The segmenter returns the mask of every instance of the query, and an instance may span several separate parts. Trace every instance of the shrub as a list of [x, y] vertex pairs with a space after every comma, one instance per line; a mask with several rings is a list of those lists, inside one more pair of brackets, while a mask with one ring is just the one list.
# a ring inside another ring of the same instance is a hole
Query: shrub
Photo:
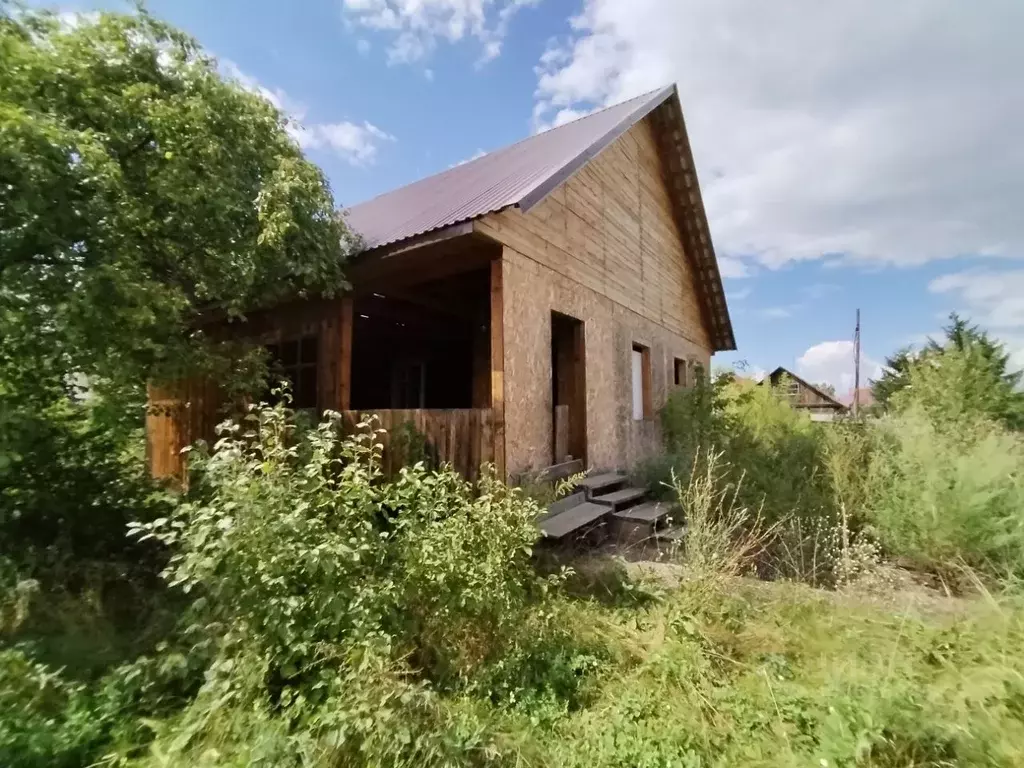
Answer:
[[537, 577], [530, 562], [540, 507], [486, 473], [475, 487], [447, 468], [432, 473], [420, 465], [405, 467], [390, 481], [382, 475], [380, 442], [373, 421], [364, 422], [354, 436], [341, 437], [336, 413], [305, 434], [296, 433], [287, 408], [254, 406], [242, 422], [224, 425], [213, 454], [199, 459], [189, 498], [168, 517], [136, 528], [142, 538], [157, 537], [173, 551], [166, 573], [169, 582], [195, 597], [191, 612], [217, 651], [205, 687], [180, 727], [194, 736], [176, 741], [180, 749], [215, 737], [214, 715], [226, 701], [245, 723], [229, 726], [277, 732], [263, 720], [303, 725], [303, 747], [284, 729], [281, 741], [267, 747], [279, 755], [326, 749], [335, 755], [368, 754], [381, 764], [439, 760], [454, 743], [460, 755], [474, 752], [464, 739], [483, 739], [466, 720], [450, 713], [437, 697], [439, 692], [466, 690], [488, 668], [492, 679], [509, 652], [530, 653], [522, 643], [524, 627], [536, 638], [559, 635], [541, 604], [559, 576]]
[[905, 557], [926, 568], [940, 569], [945, 565], [963, 562], [995, 577], [1023, 576], [1024, 570], [1024, 443], [1021, 438], [987, 421], [958, 419], [939, 424], [923, 411], [914, 409], [878, 422], [876, 445], [869, 469], [868, 517], [889, 553]]
[[675, 471], [686, 486], [689, 473], [705, 471], [697, 457], [719, 454], [725, 481], [735, 489], [737, 505], [750, 509], [761, 509], [763, 518], [769, 525], [795, 515], [801, 516], [838, 518], [829, 478], [824, 466], [825, 440], [822, 428], [794, 409], [771, 388], [721, 375], [712, 383], [699, 382], [695, 387], [673, 392], [661, 414], [667, 459], [650, 462], [638, 471], [652, 485], [664, 484], [666, 471]]

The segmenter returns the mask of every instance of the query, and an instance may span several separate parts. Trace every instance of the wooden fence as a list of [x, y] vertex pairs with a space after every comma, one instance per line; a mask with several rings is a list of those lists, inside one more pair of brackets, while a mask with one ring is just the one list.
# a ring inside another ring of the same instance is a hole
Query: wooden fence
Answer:
[[[495, 419], [493, 409], [417, 410], [383, 410], [374, 412], [379, 418], [379, 426], [388, 432], [381, 436], [384, 447], [384, 472], [389, 475], [395, 473], [401, 466], [423, 460], [432, 468], [448, 462], [468, 480], [478, 479], [480, 464], [495, 463]], [[147, 418], [147, 450], [149, 467], [152, 477], [183, 480], [186, 472], [186, 456], [180, 451], [198, 440], [215, 441], [215, 427], [221, 416], [218, 412], [219, 394], [213, 384], [193, 380], [175, 385], [150, 388]], [[344, 429], [351, 432], [366, 414], [359, 411], [342, 411]]]
[[151, 475], [157, 479], [174, 478], [181, 479], [185, 478], [186, 458], [181, 450], [199, 440], [214, 441], [221, 397], [216, 385], [208, 380], [198, 378], [163, 386], [149, 385], [146, 422], [147, 457]]
[[[411, 410], [382, 410], [373, 412], [379, 419], [379, 427], [387, 431], [382, 440], [384, 447], [383, 467], [386, 474], [394, 474], [401, 466], [421, 460], [434, 467], [449, 462], [456, 471], [469, 480], [477, 480], [481, 464], [495, 463], [495, 422], [493, 409], [467, 409], [437, 410], [415, 409]], [[342, 411], [345, 430], [353, 431], [366, 414], [359, 411]]]

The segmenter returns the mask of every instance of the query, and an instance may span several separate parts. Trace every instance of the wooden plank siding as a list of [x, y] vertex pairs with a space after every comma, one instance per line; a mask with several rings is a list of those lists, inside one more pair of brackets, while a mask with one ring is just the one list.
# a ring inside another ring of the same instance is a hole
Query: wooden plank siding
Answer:
[[510, 475], [548, 465], [553, 460], [554, 422], [551, 386], [551, 311], [556, 311], [585, 323], [586, 414], [587, 454], [591, 467], [627, 467], [660, 449], [660, 429], [657, 419], [631, 420], [631, 355], [634, 343], [650, 350], [649, 381], [645, 381], [645, 397], [653, 413], [662, 406], [675, 381], [674, 371], [676, 358], [709, 368], [712, 343], [695, 273], [676, 220], [653, 122], [648, 118], [635, 125], [528, 212], [510, 208], [476, 220], [475, 230], [503, 244], [504, 404], [506, 468]]
[[[433, 467], [449, 464], [466, 479], [473, 481], [479, 478], [481, 465], [497, 464], [496, 441], [497, 424], [494, 409], [463, 409], [441, 410], [415, 409], [373, 411], [385, 434], [380, 436], [384, 448], [382, 466], [385, 475], [392, 476], [404, 465], [420, 460]], [[349, 433], [355, 432], [368, 415], [357, 411], [342, 411], [343, 429]]]
[[[268, 344], [315, 335], [318, 339], [317, 382], [318, 410], [346, 410], [351, 384], [346, 374], [350, 365], [352, 311], [351, 298], [340, 298], [291, 302], [276, 308], [254, 312], [243, 322], [223, 322], [204, 329], [213, 337], [243, 339], [258, 344]], [[216, 382], [192, 379], [182, 382], [150, 385], [146, 423], [147, 455], [151, 475], [156, 478], [185, 478], [186, 459], [181, 450], [199, 440], [215, 441], [215, 426], [227, 415], [224, 410], [227, 404]]]
[[478, 219], [476, 229], [543, 265], [705, 349], [710, 350], [708, 331], [701, 313], [697, 280], [682, 244], [682, 238], [672, 214], [672, 203], [664, 179], [657, 145], [652, 126], [645, 120], [636, 125], [526, 215], [513, 208]]

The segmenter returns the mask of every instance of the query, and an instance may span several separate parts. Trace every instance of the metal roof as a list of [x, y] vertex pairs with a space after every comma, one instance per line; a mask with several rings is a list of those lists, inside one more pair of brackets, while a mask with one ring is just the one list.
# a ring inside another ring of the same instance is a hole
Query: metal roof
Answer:
[[531, 137], [354, 206], [347, 211], [347, 226], [362, 237], [366, 251], [391, 246], [516, 205], [524, 214], [620, 136], [649, 115], [659, 135], [659, 147], [665, 162], [666, 180], [672, 192], [674, 214], [700, 286], [699, 297], [715, 351], [736, 349], [720, 273], [713, 247], [677, 91], [674, 85], [650, 92]]
[[361, 236], [367, 248], [380, 247], [516, 205], [528, 209], [581, 166], [675, 92], [671, 86], [638, 97], [536, 135], [354, 206], [347, 211], [347, 222], [350, 228]]

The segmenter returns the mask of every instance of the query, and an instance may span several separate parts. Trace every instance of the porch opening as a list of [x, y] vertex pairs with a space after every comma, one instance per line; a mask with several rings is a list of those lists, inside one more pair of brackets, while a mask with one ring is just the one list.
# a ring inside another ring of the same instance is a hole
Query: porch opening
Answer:
[[386, 409], [461, 409], [490, 407], [490, 315], [489, 270], [471, 271], [437, 280], [356, 296], [353, 306], [351, 381], [351, 410], [372, 411]]
[[586, 463], [586, 388], [584, 323], [578, 319], [556, 312], [551, 313], [551, 359], [552, 381], [552, 463], [557, 464], [572, 459], [579, 459]]

